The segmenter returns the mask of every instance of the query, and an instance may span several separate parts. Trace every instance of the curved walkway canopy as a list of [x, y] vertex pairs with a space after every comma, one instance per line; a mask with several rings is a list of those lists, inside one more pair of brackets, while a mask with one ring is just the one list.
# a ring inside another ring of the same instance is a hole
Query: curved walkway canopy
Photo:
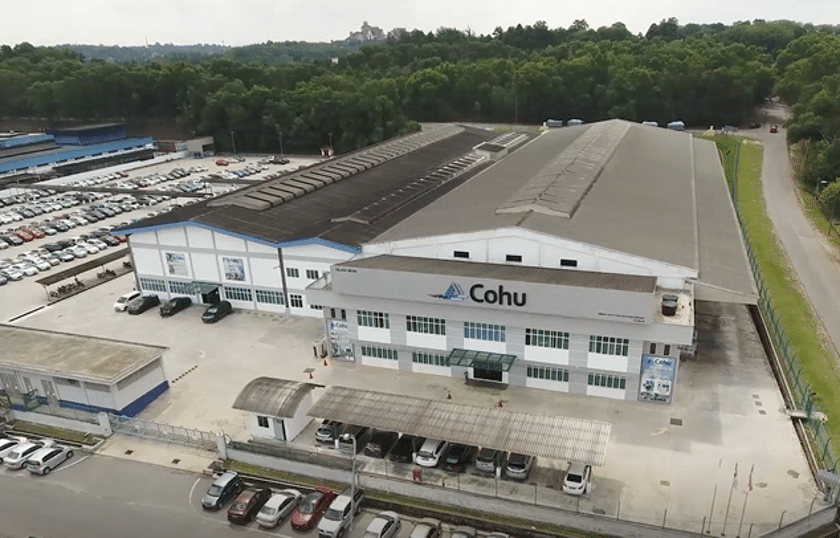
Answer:
[[310, 416], [455, 442], [564, 461], [574, 461], [599, 466], [604, 465], [611, 423], [559, 416], [540, 415], [506, 410], [495, 407], [484, 407], [341, 387], [330, 387], [308, 412]]
[[236, 409], [281, 418], [293, 418], [304, 397], [319, 385], [284, 380], [268, 377], [259, 377], [248, 383], [237, 397], [232, 407]]

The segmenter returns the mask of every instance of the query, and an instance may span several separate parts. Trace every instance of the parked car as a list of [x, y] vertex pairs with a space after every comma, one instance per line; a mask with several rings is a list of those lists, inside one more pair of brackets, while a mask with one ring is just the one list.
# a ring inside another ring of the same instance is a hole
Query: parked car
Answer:
[[221, 319], [232, 312], [232, 306], [230, 302], [226, 301], [221, 301], [211, 306], [203, 313], [201, 318], [204, 323], [214, 323]]
[[391, 432], [383, 430], [376, 430], [372, 435], [369, 442], [364, 446], [364, 454], [371, 457], [384, 458], [385, 456], [399, 438], [399, 434], [396, 432]]
[[402, 435], [397, 441], [391, 450], [389, 456], [392, 461], [407, 463], [411, 463], [414, 459], [414, 456], [423, 444], [426, 438], [409, 435]]
[[229, 163], [225, 160], [220, 160], [222, 159], [218, 160], [217, 160], [215, 164], [218, 166], [227, 166], [228, 164]]
[[315, 491], [306, 495], [292, 515], [290, 520], [292, 528], [299, 531], [308, 531], [314, 527], [336, 495], [332, 489], [325, 487], [318, 487]]
[[564, 478], [563, 485], [563, 491], [568, 494], [573, 495], [582, 495], [588, 492], [590, 487], [591, 473], [591, 465], [586, 465], [581, 463], [571, 462]]
[[467, 466], [472, 462], [478, 447], [461, 444], [451, 444], [442, 459], [442, 468], [445, 470], [461, 473], [465, 472]]
[[529, 476], [534, 459], [533, 456], [515, 453], [510, 453], [505, 470], [505, 475], [509, 478], [519, 480], [526, 480]]
[[770, 133], [777, 133], [778, 131], [778, 126], [774, 124], [770, 128]]
[[315, 435], [316, 441], [323, 443], [333, 443], [343, 429], [343, 423], [337, 421], [323, 420], [321, 424], [316, 431]]
[[415, 526], [411, 532], [409, 538], [440, 538], [441, 534], [441, 523], [438, 519], [432, 518], [422, 518]]
[[141, 296], [134, 299], [128, 303], [127, 312], [132, 315], [138, 315], [160, 304], [159, 296], [152, 294], [151, 295]]
[[12, 449], [3, 459], [3, 464], [12, 469], [18, 469], [22, 468], [27, 459], [36, 451], [40, 449], [55, 444], [52, 440], [47, 439], [38, 441], [30, 441], [21, 443]]
[[[353, 453], [354, 449], [357, 454], [365, 447], [372, 434], [372, 430], [366, 426], [348, 425], [339, 436], [338, 449], [347, 453]], [[355, 444], [353, 440], [355, 438]]]
[[475, 528], [468, 526], [458, 526], [452, 531], [451, 538], [476, 538], [477, 532]]
[[35, 474], [46, 475], [61, 463], [73, 457], [73, 452], [72, 448], [65, 446], [51, 446], [37, 450], [29, 456], [24, 465], [29, 471]]
[[390, 511], [384, 511], [377, 515], [368, 526], [364, 534], [364, 538], [394, 538], [398, 533], [401, 527], [400, 517], [397, 513]]
[[292, 489], [286, 489], [272, 495], [257, 514], [255, 520], [260, 527], [271, 528], [275, 527], [298, 506], [302, 499], [302, 495], [299, 491]]
[[425, 467], [435, 467], [438, 465], [440, 457], [448, 446], [446, 441], [431, 439], [427, 439], [418, 451], [415, 460], [415, 464]]
[[508, 453], [502, 451], [488, 448], [482, 448], [478, 453], [475, 460], [475, 466], [478, 471], [490, 473], [495, 473], [497, 468], [503, 467]]
[[244, 486], [238, 473], [231, 471], [227, 471], [220, 476], [212, 483], [207, 492], [202, 499], [201, 504], [204, 509], [215, 510], [220, 508], [229, 500], [235, 497], [243, 490]]
[[4, 437], [0, 439], [0, 463], [3, 463], [3, 458], [17, 446], [27, 442], [27, 439], [23, 437]]
[[160, 308], [160, 317], [168, 317], [173, 315], [178, 312], [187, 308], [192, 305], [192, 300], [188, 297], [175, 297], [164, 303]]
[[251, 521], [269, 499], [272, 491], [268, 488], [252, 488], [246, 489], [239, 494], [229, 509], [227, 515], [228, 521], [235, 524], [244, 525]]

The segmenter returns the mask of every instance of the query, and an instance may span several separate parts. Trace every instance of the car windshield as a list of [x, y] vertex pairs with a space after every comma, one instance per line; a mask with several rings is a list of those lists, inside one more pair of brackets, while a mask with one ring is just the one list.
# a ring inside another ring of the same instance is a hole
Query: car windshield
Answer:
[[574, 474], [570, 473], [566, 475], [566, 481], [569, 482], [574, 482], [578, 483], [582, 482], [582, 476], [578, 474]]
[[241, 502], [236, 502], [232, 505], [231, 509], [235, 511], [244, 511], [247, 507], [247, 502], [243, 502], [239, 501]]
[[17, 451], [13, 451], [9, 453], [8, 458], [9, 459], [18, 459], [21, 455], [21, 453]]
[[211, 485], [211, 486], [208, 491], [208, 495], [213, 496], [218, 496], [221, 494], [222, 490], [221, 486], [215, 485]]
[[330, 520], [340, 520], [342, 517], [342, 511], [337, 509], [331, 508], [325, 512], [324, 518]]
[[312, 514], [315, 510], [317, 504], [321, 497], [321, 494], [316, 492], [317, 493], [312, 493], [306, 496], [301, 505], [300, 510], [301, 514]]
[[260, 511], [261, 514], [267, 516], [272, 516], [278, 511], [274, 508], [269, 506], [264, 506]]
[[208, 314], [214, 314], [218, 311], [218, 307], [217, 306], [213, 306], [209, 308], [208, 309], [206, 312]]
[[120, 297], [117, 301], [117, 303], [124, 303], [129, 299], [126, 297]]

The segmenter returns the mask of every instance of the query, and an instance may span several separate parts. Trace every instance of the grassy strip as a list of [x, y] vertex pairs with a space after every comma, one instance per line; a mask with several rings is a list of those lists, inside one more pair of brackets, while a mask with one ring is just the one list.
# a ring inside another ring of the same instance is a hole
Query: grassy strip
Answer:
[[761, 172], [762, 147], [756, 144], [742, 144], [738, 172], [738, 203], [743, 226], [750, 241], [759, 269], [772, 298], [772, 303], [803, 369], [803, 374], [818, 395], [829, 419], [828, 425], [836, 452], [840, 445], [840, 393], [836, 390], [840, 383], [832, 352], [821, 339], [816, 329], [819, 325], [809, 302], [801, 290], [772, 229], [766, 211], [760, 176]]
[[[829, 224], [828, 217], [823, 211], [817, 199], [816, 194], [811, 188], [804, 185], [800, 179], [803, 172], [804, 160], [802, 156], [803, 151], [801, 145], [794, 145], [791, 149], [791, 164], [794, 176], [797, 180], [796, 185], [803, 204], [805, 215], [814, 227], [823, 237], [827, 237], [836, 249], [840, 252], [840, 235], [835, 224], [835, 230], [829, 234]], [[839, 215], [835, 213], [835, 223], [836, 222]]]
[[101, 438], [93, 435], [37, 424], [25, 422], [16, 422], [14, 425], [14, 430], [23, 433], [28, 433], [56, 439], [72, 441], [85, 445], [95, 445]]

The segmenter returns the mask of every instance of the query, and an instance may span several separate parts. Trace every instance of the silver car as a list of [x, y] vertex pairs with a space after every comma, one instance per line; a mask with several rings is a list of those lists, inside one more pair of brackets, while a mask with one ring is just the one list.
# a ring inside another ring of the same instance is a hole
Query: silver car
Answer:
[[11, 450], [3, 459], [3, 464], [12, 469], [21, 469], [30, 456], [40, 449], [54, 444], [53, 440], [47, 440], [25, 442], [18, 445]]
[[35, 450], [24, 463], [24, 466], [31, 472], [35, 474], [45, 475], [61, 463], [73, 457], [73, 451], [70, 447], [62, 446], [51, 446]]
[[10, 452], [17, 446], [23, 443], [27, 443], [27, 439], [20, 437], [5, 437], [0, 439], [0, 463], [2, 463], [4, 457]]
[[299, 491], [292, 489], [286, 489], [273, 494], [257, 514], [255, 520], [260, 527], [271, 528], [275, 527], [299, 505], [303, 496]]
[[401, 527], [400, 517], [397, 513], [390, 511], [384, 511], [375, 517], [368, 526], [364, 534], [364, 538], [392, 538], [397, 535]]

